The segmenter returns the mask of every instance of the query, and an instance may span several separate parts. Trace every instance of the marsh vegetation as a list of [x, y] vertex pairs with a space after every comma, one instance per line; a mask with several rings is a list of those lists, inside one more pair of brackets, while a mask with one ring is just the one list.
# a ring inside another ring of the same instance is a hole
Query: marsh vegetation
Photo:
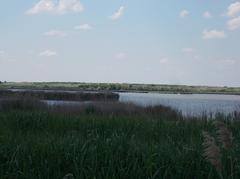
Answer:
[[[196, 178], [240, 178], [240, 172], [240, 116], [239, 112], [227, 116], [219, 114], [213, 118], [206, 116], [191, 118], [183, 117], [180, 113], [169, 108], [161, 106], [144, 108], [130, 104], [126, 104], [115, 102], [98, 102], [81, 108], [73, 107], [50, 107], [38, 101], [30, 99], [9, 101], [1, 101], [0, 110], [0, 178], [43, 178], [47, 179], [54, 178], [62, 178], [66, 175], [76, 178], [127, 178]], [[220, 121], [225, 128], [220, 130], [214, 121]]]
[[60, 91], [34, 90], [21, 90], [17, 91], [5, 90], [0, 90], [0, 99], [16, 99], [20, 98], [24, 99], [25, 98], [29, 98], [39, 100], [59, 100], [78, 101], [116, 101], [119, 99], [119, 95], [115, 93], [107, 92], [73, 92]]

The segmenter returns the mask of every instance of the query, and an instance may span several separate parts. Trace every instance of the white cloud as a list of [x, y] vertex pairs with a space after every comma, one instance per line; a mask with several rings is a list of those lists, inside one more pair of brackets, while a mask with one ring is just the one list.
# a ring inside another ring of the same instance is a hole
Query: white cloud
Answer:
[[83, 7], [79, 0], [60, 0], [58, 5], [57, 7], [57, 11], [60, 13], [73, 12], [82, 12], [84, 8]]
[[187, 47], [188, 48], [184, 48], [183, 47], [182, 52], [187, 53], [191, 53], [195, 51], [193, 48]]
[[41, 12], [49, 12], [54, 11], [55, 7], [54, 2], [53, 4], [52, 0], [40, 0], [37, 4], [26, 12], [28, 14], [37, 14]]
[[190, 13], [186, 10], [182, 10], [179, 15], [182, 19], [183, 18], [189, 15]]
[[0, 50], [0, 57], [4, 55], [6, 53], [2, 50]]
[[235, 30], [240, 28], [240, 16], [235, 18], [234, 18], [228, 21], [227, 24], [229, 30]]
[[64, 14], [68, 12], [74, 12], [76, 13], [81, 12], [85, 9], [84, 8], [79, 0], [60, 0], [56, 1], [52, 0], [41, 0], [30, 9], [25, 13], [30, 15], [42, 13], [44, 12], [56, 14]]
[[200, 58], [200, 56], [198, 55], [194, 55], [194, 59], [199, 60]]
[[15, 63], [16, 61], [16, 59], [8, 54], [8, 53], [3, 50], [0, 50], [0, 63]]
[[234, 60], [230, 59], [229, 59], [222, 60], [223, 63], [227, 65], [233, 65], [237, 62]]
[[67, 34], [65, 32], [57, 30], [51, 30], [49, 31], [44, 33], [45, 36], [50, 36], [63, 37], [67, 36]]
[[50, 57], [58, 55], [57, 54], [57, 52], [49, 50], [46, 50], [42, 52], [38, 55], [44, 57]]
[[203, 17], [206, 18], [212, 18], [212, 14], [208, 11], [207, 11], [203, 13]]
[[229, 17], [233, 17], [239, 14], [240, 12], [240, 2], [236, 2], [234, 3], [233, 3], [229, 5], [227, 14]]
[[205, 30], [202, 32], [203, 38], [204, 39], [221, 39], [226, 37], [225, 32], [223, 31], [212, 30], [208, 31], [209, 30]]
[[113, 20], [117, 20], [123, 16], [125, 8], [126, 7], [122, 6], [117, 10], [119, 11], [115, 12], [112, 16], [109, 17]]
[[93, 27], [91, 25], [87, 24], [81, 24], [83, 25], [76, 26], [75, 29], [78, 30], [91, 30]]
[[169, 59], [167, 58], [162, 58], [161, 60], [160, 58], [160, 63], [163, 64], [164, 64], [168, 63]]
[[116, 60], [117, 59], [125, 59], [127, 57], [126, 53], [122, 52], [118, 53], [115, 55]]
[[215, 63], [216, 69], [220, 71], [223, 71], [233, 67], [236, 65], [236, 60], [230, 59], [219, 59], [214, 61]]

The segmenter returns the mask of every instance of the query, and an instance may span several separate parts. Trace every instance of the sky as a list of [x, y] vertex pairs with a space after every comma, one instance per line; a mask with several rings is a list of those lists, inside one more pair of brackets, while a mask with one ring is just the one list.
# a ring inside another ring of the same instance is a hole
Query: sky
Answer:
[[136, 83], [159, 84], [198, 85], [223, 86], [240, 86], [240, 1], [232, 0], [128, 0], [103, 0], [99, 1], [89, 0], [9, 0], [1, 1], [0, 10], [0, 81], [25, 81], [92, 82]]

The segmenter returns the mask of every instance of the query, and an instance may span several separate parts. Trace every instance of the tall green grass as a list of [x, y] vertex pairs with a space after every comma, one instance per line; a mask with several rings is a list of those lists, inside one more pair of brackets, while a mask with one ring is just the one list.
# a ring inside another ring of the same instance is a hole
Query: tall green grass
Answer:
[[[204, 158], [203, 153], [204, 149], [202, 145], [203, 141], [202, 131], [214, 132], [214, 127], [211, 121], [205, 120], [183, 120], [169, 119], [165, 116], [154, 117], [150, 115], [111, 114], [89, 113], [74, 114], [68, 113], [56, 113], [40, 111], [20, 111], [12, 110], [0, 112], [0, 178], [12, 179], [16, 178], [23, 179], [33, 179], [37, 178], [50, 179], [58, 179], [63, 178], [66, 174], [72, 173], [75, 178], [108, 179], [127, 179], [132, 178], [141, 179], [172, 178], [177, 179], [196, 178], [200, 179], [213, 178], [218, 178], [219, 176], [215, 168]], [[234, 138], [231, 156], [233, 159], [233, 170], [231, 168], [228, 154], [224, 154], [222, 161], [224, 178], [240, 178], [240, 125], [239, 121], [228, 121], [226, 123], [228, 127], [233, 133]]]

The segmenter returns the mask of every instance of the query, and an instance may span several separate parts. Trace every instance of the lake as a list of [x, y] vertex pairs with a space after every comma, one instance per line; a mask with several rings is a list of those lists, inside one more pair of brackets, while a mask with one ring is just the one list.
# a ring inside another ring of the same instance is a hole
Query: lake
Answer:
[[[218, 112], [221, 112], [226, 114], [231, 113], [235, 111], [240, 111], [240, 95], [231, 95], [209, 94], [172, 94], [150, 93], [133, 93], [123, 92], [118, 94], [120, 95], [119, 102], [133, 103], [137, 105], [144, 106], [150, 106], [161, 105], [168, 106], [180, 111], [185, 115], [189, 115], [196, 116], [204, 114], [202, 113], [210, 114], [214, 114]], [[64, 101], [44, 100], [50, 105], [82, 105], [91, 104], [91, 101], [80, 102], [72, 101]], [[57, 90], [39, 90], [17, 89], [10, 89], [13, 91], [36, 91], [53, 92]], [[71, 91], [59, 90], [62, 92], [72, 93], [76, 93], [80, 91]], [[95, 93], [97, 92], [92, 92]]]
[[[208, 114], [214, 114], [218, 112], [221, 112], [225, 114], [231, 113], [235, 111], [240, 111], [240, 96], [236, 95], [227, 95], [205, 94], [171, 94], [149, 93], [117, 93], [120, 95], [119, 102], [131, 103], [142, 106], [152, 106], [161, 105], [168, 106], [180, 111], [185, 115], [196, 116], [202, 115], [203, 113]], [[92, 104], [89, 101], [85, 102], [58, 101], [52, 101], [48, 100], [47, 103], [50, 105], [81, 105]]]
[[228, 95], [206, 94], [171, 94], [149, 93], [120, 93], [120, 102], [130, 102], [138, 105], [145, 106], [165, 105], [181, 111], [185, 115], [194, 115], [192, 116], [200, 115], [204, 113], [209, 114], [218, 112], [222, 112], [226, 114], [234, 112], [236, 110], [240, 110], [240, 95]]

